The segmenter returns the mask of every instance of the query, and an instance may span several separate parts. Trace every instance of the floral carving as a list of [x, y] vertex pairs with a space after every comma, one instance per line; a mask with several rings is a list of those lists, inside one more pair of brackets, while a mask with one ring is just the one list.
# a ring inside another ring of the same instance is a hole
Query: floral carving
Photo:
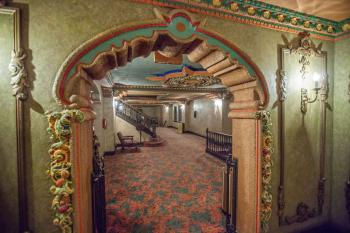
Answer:
[[186, 76], [180, 76], [175, 78], [171, 78], [164, 81], [163, 86], [170, 87], [195, 87], [210, 86], [215, 84], [219, 84], [221, 82], [219, 78], [216, 78], [211, 76], [207, 76], [197, 75], [193, 76], [189, 75], [184, 75]]
[[13, 95], [17, 97], [21, 100], [25, 100], [28, 96], [27, 89], [29, 86], [27, 82], [27, 73], [25, 69], [24, 62], [25, 57], [26, 59], [26, 55], [22, 49], [18, 50], [20, 51], [12, 51], [12, 55], [10, 63], [8, 67], [11, 73], [12, 78], [10, 84], [12, 85], [13, 91]]
[[269, 221], [271, 217], [272, 213], [272, 187], [271, 180], [272, 170], [273, 162], [272, 164], [273, 145], [273, 141], [271, 127], [272, 126], [270, 112], [266, 111], [259, 111], [256, 115], [256, 119], [262, 120], [263, 143], [262, 158], [261, 162], [262, 172], [262, 182], [261, 205], [261, 212], [260, 214], [262, 231], [266, 233], [269, 231]]
[[279, 95], [279, 99], [280, 101], [284, 101], [286, 99], [287, 89], [287, 80], [285, 71], [281, 70], [283, 71], [280, 71], [280, 76]]
[[51, 136], [52, 144], [49, 150], [50, 160], [50, 166], [47, 173], [53, 183], [50, 188], [50, 192], [53, 196], [53, 199], [51, 207], [54, 213], [54, 218], [53, 223], [59, 227], [63, 233], [72, 233], [72, 223], [73, 225], [72, 217], [73, 209], [71, 201], [72, 201], [72, 195], [74, 191], [72, 187], [71, 172], [72, 166], [70, 156], [71, 122], [76, 121], [81, 122], [85, 119], [83, 113], [78, 110], [65, 110], [61, 112], [48, 113], [47, 116], [49, 124], [48, 132]]

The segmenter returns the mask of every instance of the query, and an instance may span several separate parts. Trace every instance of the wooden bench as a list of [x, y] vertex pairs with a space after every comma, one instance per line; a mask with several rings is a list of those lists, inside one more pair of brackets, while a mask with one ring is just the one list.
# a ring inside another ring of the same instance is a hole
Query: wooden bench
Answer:
[[137, 145], [138, 144], [134, 142], [133, 136], [125, 136], [120, 132], [118, 132], [117, 135], [121, 144], [122, 150], [124, 150], [126, 146], [127, 147], [132, 147], [136, 149], [136, 150], [138, 149]]

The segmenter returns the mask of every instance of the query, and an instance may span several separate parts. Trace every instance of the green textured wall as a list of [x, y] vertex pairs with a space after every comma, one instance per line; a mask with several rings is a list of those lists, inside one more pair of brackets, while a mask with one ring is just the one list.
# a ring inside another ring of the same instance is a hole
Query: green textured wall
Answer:
[[12, 91], [10, 83], [10, 73], [8, 69], [8, 65], [11, 57], [11, 52], [14, 46], [13, 17], [9, 15], [0, 14], [0, 85], [0, 107], [1, 111], [0, 116], [0, 154], [1, 158], [0, 167], [0, 210], [0, 221], [1, 231], [10, 233], [14, 233], [18, 231], [17, 227], [18, 223], [17, 219], [18, 213], [17, 171], [16, 154], [16, 142], [15, 99], [12, 95]]
[[349, 103], [350, 98], [348, 86], [350, 82], [350, 38], [345, 39], [335, 43], [335, 57], [334, 64], [335, 76], [334, 87], [336, 91], [334, 93], [334, 124], [333, 132], [334, 138], [333, 156], [332, 205], [332, 222], [339, 226], [339, 227], [346, 228], [350, 231], [350, 223], [348, 214], [345, 207], [345, 194], [344, 190], [345, 186], [345, 182], [349, 179], [350, 167], [350, 145], [349, 141], [350, 123], [350, 101]]
[[[27, 139], [30, 146], [27, 152], [30, 161], [33, 166], [28, 172], [30, 209], [31, 216], [30, 223], [32, 232], [59, 232], [51, 223], [50, 207], [51, 197], [48, 191], [50, 183], [45, 174], [46, 169], [49, 161], [47, 151], [49, 145], [48, 136], [46, 132], [47, 123], [43, 111], [59, 109], [52, 96], [52, 87], [56, 73], [60, 66], [68, 55], [81, 44], [101, 32], [115, 26], [137, 21], [141, 22], [145, 19], [154, 19], [152, 6], [119, 0], [93, 1], [94, 0], [34, 1], [19, 0], [12, 4], [20, 7], [23, 11], [23, 32], [24, 46], [29, 54], [28, 65], [28, 71], [34, 82], [30, 104], [31, 109], [30, 114], [26, 116], [30, 130], [27, 135]], [[278, 66], [278, 45], [283, 43], [282, 34], [289, 40], [296, 35], [274, 31], [236, 23], [229, 21], [208, 17], [206, 28], [217, 32], [235, 44], [249, 56], [259, 67], [267, 80], [271, 97], [269, 106], [270, 110], [276, 101], [276, 88], [275, 83]], [[296, 224], [290, 227], [279, 228], [277, 224], [277, 193], [279, 168], [278, 149], [274, 155], [273, 182], [273, 188], [274, 194], [272, 227], [271, 232], [279, 233], [290, 232], [306, 227], [311, 224], [317, 224], [326, 219], [315, 219], [305, 224]], [[328, 52], [328, 60], [333, 62], [334, 54], [334, 43], [324, 41], [322, 49]], [[330, 79], [331, 94], [333, 87], [333, 63], [328, 61], [328, 72]], [[327, 136], [331, 139], [332, 131], [332, 117], [329, 113], [327, 125]], [[274, 135], [277, 136], [277, 109], [273, 108]], [[4, 83], [1, 87], [1, 95], [10, 96], [8, 85]], [[332, 140], [327, 139], [327, 156], [331, 156]], [[329, 211], [329, 186], [327, 182], [326, 208], [325, 213]], [[287, 200], [287, 205], [301, 201], [291, 199]], [[7, 148], [5, 152], [8, 157], [14, 153]], [[299, 185], [294, 181], [287, 181], [289, 185]], [[13, 140], [7, 139], [9, 145], [13, 145]], [[302, 176], [306, 171], [296, 171]], [[1, 68], [8, 65], [1, 63]], [[8, 111], [13, 112], [14, 106]], [[6, 127], [1, 123], [0, 127]], [[317, 45], [320, 41], [315, 41]], [[330, 101], [332, 106], [332, 97]]]

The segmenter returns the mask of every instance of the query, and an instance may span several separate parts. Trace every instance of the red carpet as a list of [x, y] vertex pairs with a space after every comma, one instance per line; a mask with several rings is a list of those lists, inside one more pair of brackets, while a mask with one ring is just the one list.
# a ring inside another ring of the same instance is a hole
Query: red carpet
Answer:
[[221, 212], [222, 169], [224, 163], [205, 153], [205, 139], [189, 134], [177, 134], [174, 129], [160, 128], [157, 133], [167, 141], [163, 147], [142, 147], [140, 152], [121, 153], [105, 158], [106, 185], [107, 233], [189, 233], [218, 233], [224, 232], [225, 217]]

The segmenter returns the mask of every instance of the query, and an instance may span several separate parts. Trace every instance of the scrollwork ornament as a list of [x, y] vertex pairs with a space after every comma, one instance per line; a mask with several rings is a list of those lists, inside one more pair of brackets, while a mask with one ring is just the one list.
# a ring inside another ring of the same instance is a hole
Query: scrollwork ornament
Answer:
[[181, 76], [167, 79], [168, 80], [164, 81], [163, 86], [168, 87], [197, 87], [210, 86], [212, 85], [221, 83], [221, 79], [210, 76], [194, 75], [183, 75], [185, 76]]
[[272, 212], [272, 183], [271, 185], [272, 168], [273, 164], [272, 159], [272, 155], [274, 151], [273, 148], [273, 140], [271, 126], [272, 128], [271, 116], [270, 112], [266, 111], [260, 111], [256, 113], [256, 118], [262, 121], [263, 145], [261, 164], [262, 170], [262, 181], [261, 204], [261, 210], [260, 215], [262, 232], [266, 233], [269, 232], [269, 222], [271, 218]]
[[61, 228], [61, 233], [72, 233], [72, 227], [73, 223], [72, 216], [73, 211], [72, 202], [72, 195], [74, 191], [73, 188], [71, 172], [72, 166], [70, 158], [71, 125], [72, 121], [82, 122], [84, 120], [84, 116], [82, 112], [78, 110], [66, 110], [59, 112], [47, 113], [47, 116], [49, 124], [48, 132], [52, 141], [52, 144], [49, 150], [50, 160], [50, 166], [47, 173], [53, 183], [50, 188], [50, 192], [53, 196], [53, 200], [51, 205], [54, 215], [53, 225], [54, 224]]
[[312, 43], [310, 37], [310, 33], [306, 32], [303, 32], [299, 34], [301, 38], [299, 42], [299, 46], [297, 47], [290, 47], [291, 54], [292, 53], [299, 54], [300, 56], [299, 64], [302, 66], [300, 70], [301, 75], [302, 79], [306, 79], [307, 74], [308, 72], [308, 68], [310, 64], [309, 58], [321, 52], [318, 50], [313, 48]]
[[29, 85], [27, 81], [27, 72], [25, 68], [24, 61], [25, 57], [26, 59], [26, 54], [25, 54], [23, 49], [19, 49], [18, 51], [12, 51], [11, 61], [10, 62], [9, 67], [8, 67], [11, 74], [11, 80], [10, 84], [12, 85], [13, 92], [13, 96], [15, 96], [21, 100], [26, 100], [28, 97], [28, 91]]
[[285, 100], [286, 99], [287, 89], [287, 80], [285, 71], [281, 70], [283, 71], [280, 71], [280, 78], [279, 95], [279, 99], [281, 102]]

